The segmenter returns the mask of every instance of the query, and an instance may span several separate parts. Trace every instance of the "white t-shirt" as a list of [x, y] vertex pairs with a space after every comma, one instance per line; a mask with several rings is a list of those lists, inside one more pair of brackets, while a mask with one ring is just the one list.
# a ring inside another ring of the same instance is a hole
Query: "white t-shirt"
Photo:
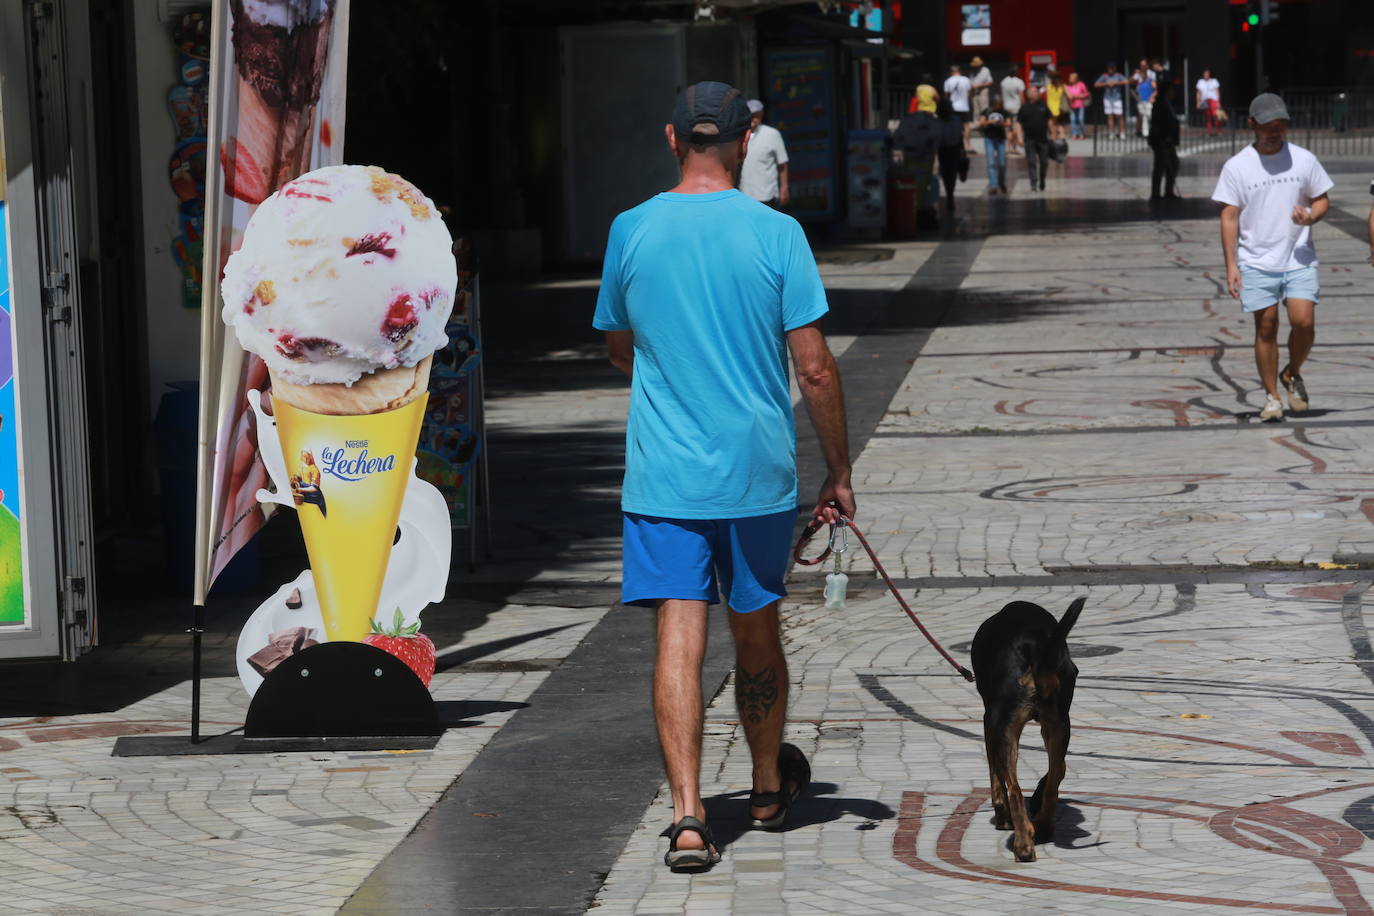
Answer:
[[1201, 98], [1204, 104], [1209, 100], [1213, 99], [1220, 100], [1219, 89], [1219, 81], [1214, 78], [1199, 79], [1196, 84], [1197, 91], [1201, 94]]
[[739, 190], [758, 201], [767, 202], [779, 197], [780, 188], [779, 184], [778, 167], [787, 164], [788, 157], [782, 136], [777, 129], [761, 123], [753, 132], [742, 169]]
[[1213, 201], [1240, 207], [1238, 254], [1238, 264], [1268, 271], [1288, 271], [1317, 264], [1316, 251], [1311, 239], [1311, 227], [1294, 224], [1290, 216], [1295, 206], [1310, 206], [1312, 200], [1328, 192], [1334, 184], [1315, 156], [1306, 149], [1287, 143], [1277, 154], [1262, 157], [1252, 144], [1226, 162], [1212, 196]]
[[945, 93], [950, 98], [953, 111], [964, 112], [970, 111], [969, 99], [971, 90], [971, 82], [968, 77], [961, 74], [957, 74], [949, 77], [944, 84]]
[[1015, 76], [1007, 76], [1000, 83], [1003, 108], [1010, 114], [1014, 114], [1019, 110], [1026, 87], [1025, 81]]

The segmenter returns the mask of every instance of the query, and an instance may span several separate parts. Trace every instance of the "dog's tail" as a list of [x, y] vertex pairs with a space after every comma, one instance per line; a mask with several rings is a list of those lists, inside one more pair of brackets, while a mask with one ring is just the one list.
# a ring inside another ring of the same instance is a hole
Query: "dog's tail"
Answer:
[[1069, 633], [1077, 621], [1086, 601], [1086, 597], [1080, 597], [1073, 601], [1061, 619], [1057, 623], [1054, 636], [1057, 644], [1062, 644], [1066, 642]]

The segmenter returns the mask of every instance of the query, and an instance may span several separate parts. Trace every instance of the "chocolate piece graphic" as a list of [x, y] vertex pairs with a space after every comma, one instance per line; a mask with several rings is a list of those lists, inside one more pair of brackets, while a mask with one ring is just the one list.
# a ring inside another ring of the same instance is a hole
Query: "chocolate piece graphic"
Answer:
[[271, 633], [268, 645], [256, 652], [247, 659], [250, 665], [261, 674], [265, 676], [287, 658], [303, 649], [318, 644], [317, 634], [313, 629], [302, 627], [292, 627]]

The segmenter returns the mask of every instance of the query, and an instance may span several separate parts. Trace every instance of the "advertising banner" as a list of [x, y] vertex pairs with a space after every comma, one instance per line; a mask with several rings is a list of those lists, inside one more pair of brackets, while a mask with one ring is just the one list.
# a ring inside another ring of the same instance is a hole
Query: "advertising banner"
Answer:
[[482, 406], [478, 372], [482, 355], [479, 328], [480, 309], [477, 276], [460, 254], [458, 288], [446, 331], [450, 343], [434, 355], [429, 405], [420, 442], [418, 476], [437, 487], [449, 504], [452, 528], [465, 530], [474, 524], [475, 468], [482, 449]]
[[788, 171], [791, 200], [787, 211], [800, 220], [830, 219], [836, 215], [836, 141], [833, 74], [829, 47], [817, 46], [802, 48], [775, 48], [766, 52], [764, 67], [765, 90], [769, 122], [782, 133], [789, 157]]
[[847, 137], [846, 158], [848, 183], [847, 192], [847, 223], [852, 228], [882, 228], [886, 223], [886, 171], [888, 134], [883, 130], [850, 130]]
[[267, 388], [268, 374], [262, 360], [245, 352], [222, 323], [219, 281], [225, 262], [241, 241], [243, 230], [257, 205], [285, 183], [314, 168], [342, 164], [345, 103], [349, 0], [303, 0], [287, 4], [264, 4], [235, 0], [215, 0], [211, 15], [210, 106], [205, 186], [201, 393], [195, 602], [202, 605], [212, 582], [238, 550], [262, 527], [268, 515], [256, 492], [269, 484], [246, 394]]
[[16, 409], [16, 381], [14, 375], [14, 346], [8, 251], [7, 219], [5, 209], [5, 177], [3, 153], [0, 151], [0, 627], [26, 624], [27, 620], [24, 596], [19, 475], [19, 448]]
[[[449, 511], [439, 490], [414, 475], [432, 370], [458, 342], [444, 333], [454, 311], [458, 278], [452, 240], [436, 206], [405, 179], [373, 166], [341, 165], [312, 171], [288, 183], [263, 203], [246, 228], [243, 243], [229, 260], [223, 277], [224, 317], [239, 342], [266, 361], [272, 382], [269, 414], [261, 391], [246, 396], [270, 485], [256, 491], [255, 500], [296, 512], [311, 566], [283, 585], [253, 613], [240, 632], [236, 661], [248, 693], [292, 678], [297, 655], [345, 660], [343, 643], [365, 643], [400, 659], [427, 686], [435, 664], [434, 646], [420, 630], [420, 613], [444, 597], [452, 542]], [[372, 668], [363, 655], [362, 690], [372, 692]], [[322, 675], [328, 666], [313, 660], [305, 670]]]
[[990, 4], [962, 4], [960, 9], [961, 15], [961, 44], [966, 47], [986, 46], [991, 44], [991, 25]]

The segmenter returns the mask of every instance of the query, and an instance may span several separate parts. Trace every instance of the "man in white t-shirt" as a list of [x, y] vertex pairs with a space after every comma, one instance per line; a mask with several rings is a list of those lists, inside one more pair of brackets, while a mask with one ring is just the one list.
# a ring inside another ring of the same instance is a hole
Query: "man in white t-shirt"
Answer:
[[963, 143], [966, 154], [972, 152], [970, 140], [972, 117], [970, 102], [972, 87], [970, 79], [962, 75], [958, 65], [950, 65], [950, 75], [944, 83], [944, 90], [956, 115], [963, 123]]
[[1026, 89], [1026, 83], [1020, 78], [1018, 65], [1012, 64], [1008, 75], [1000, 83], [1002, 105], [1008, 116], [1012, 128], [1008, 133], [1009, 148], [1013, 153], [1024, 145], [1020, 125], [1015, 116], [1020, 109]]
[[788, 173], [788, 156], [782, 136], [778, 130], [762, 123], [765, 107], [762, 101], [755, 99], [747, 102], [751, 117], [751, 135], [740, 176], [739, 191], [776, 209], [786, 206], [790, 200]]
[[[1257, 367], [1267, 398], [1259, 417], [1267, 422], [1281, 420], [1284, 413], [1278, 390], [1280, 382], [1288, 393], [1291, 412], [1306, 412], [1310, 403], [1300, 370], [1311, 349], [1315, 331], [1315, 304], [1319, 301], [1317, 258], [1310, 227], [1326, 215], [1333, 182], [1310, 151], [1286, 142], [1289, 116], [1283, 99], [1269, 92], [1256, 96], [1249, 108], [1249, 123], [1257, 140], [1226, 162], [1211, 199], [1223, 204], [1220, 219], [1228, 289], [1254, 317], [1256, 332], [1254, 347]], [[1289, 360], [1281, 373], [1278, 369], [1278, 303], [1284, 303], [1290, 321]]]

